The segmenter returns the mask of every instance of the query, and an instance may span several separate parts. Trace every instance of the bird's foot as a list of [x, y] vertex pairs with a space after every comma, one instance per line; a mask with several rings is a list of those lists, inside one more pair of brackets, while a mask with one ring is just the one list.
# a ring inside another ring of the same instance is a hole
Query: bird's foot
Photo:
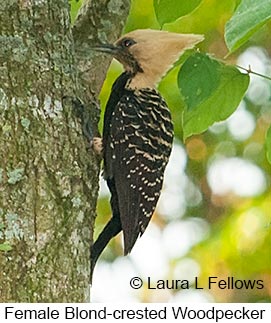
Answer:
[[103, 141], [101, 137], [93, 137], [92, 141], [91, 142], [91, 146], [94, 151], [97, 155], [101, 156], [103, 151]]

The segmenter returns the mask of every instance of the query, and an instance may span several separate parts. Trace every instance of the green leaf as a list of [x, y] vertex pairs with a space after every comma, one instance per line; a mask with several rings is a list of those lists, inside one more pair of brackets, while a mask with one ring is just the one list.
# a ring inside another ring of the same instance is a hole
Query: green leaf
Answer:
[[234, 14], [231, 18], [226, 24], [225, 33], [225, 40], [228, 48], [230, 52], [234, 51], [247, 41], [251, 36], [254, 33], [262, 26], [271, 18], [271, 0], [242, 0], [240, 4], [237, 8]]
[[69, 0], [70, 4], [70, 12], [71, 20], [72, 24], [73, 24], [77, 16], [79, 10], [82, 5], [83, 0]]
[[[215, 90], [218, 87], [220, 75], [219, 74], [219, 62], [210, 58], [209, 56], [196, 53], [198, 54], [191, 56], [188, 64], [184, 64], [182, 68], [182, 73], [179, 79], [179, 87], [185, 96], [184, 98], [187, 105], [188, 111], [192, 110], [209, 97]], [[204, 74], [199, 74], [198, 71], [204, 71]], [[205, 81], [208, 80], [208, 82]]]
[[266, 155], [269, 163], [271, 164], [271, 126], [270, 126], [267, 132], [266, 137], [265, 143], [266, 147]]
[[11, 251], [12, 249], [12, 248], [9, 244], [5, 243], [4, 244], [0, 244], [0, 251]]
[[183, 127], [184, 139], [194, 134], [198, 134], [204, 131], [215, 122], [222, 121], [231, 115], [238, 106], [245, 93], [249, 83], [249, 78], [248, 74], [242, 74], [236, 67], [223, 64], [207, 55], [200, 53], [196, 53], [189, 57], [180, 70], [178, 76], [178, 85], [185, 102], [186, 106], [183, 113]]
[[176, 20], [182, 16], [184, 16], [191, 12], [196, 8], [198, 7], [201, 1], [202, 0], [184, 0], [180, 1], [164, 0], [154, 0], [154, 7], [156, 16], [159, 23], [162, 27], [165, 23], [169, 23], [172, 22]]

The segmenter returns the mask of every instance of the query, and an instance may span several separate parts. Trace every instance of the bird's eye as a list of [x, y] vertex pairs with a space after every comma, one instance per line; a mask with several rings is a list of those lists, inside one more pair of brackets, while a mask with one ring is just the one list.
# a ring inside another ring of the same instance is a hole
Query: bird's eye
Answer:
[[126, 38], [122, 40], [121, 45], [122, 47], [126, 48], [130, 47], [136, 43], [133, 39], [129, 38]]

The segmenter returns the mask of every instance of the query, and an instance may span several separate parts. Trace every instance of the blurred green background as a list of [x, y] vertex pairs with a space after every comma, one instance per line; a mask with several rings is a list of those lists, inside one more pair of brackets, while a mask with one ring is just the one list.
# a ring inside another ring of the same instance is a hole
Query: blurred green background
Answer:
[[[177, 86], [177, 74], [180, 66], [176, 66], [160, 83], [159, 90], [168, 103], [173, 116], [175, 131], [175, 146], [170, 164], [167, 171], [163, 193], [150, 227], [139, 241], [129, 257], [122, 258], [122, 239], [121, 235], [114, 239], [104, 253], [96, 270], [93, 288], [93, 301], [109, 301], [124, 300], [153, 302], [158, 301], [271, 302], [271, 214], [270, 165], [267, 161], [264, 142], [267, 130], [271, 122], [271, 82], [263, 78], [253, 75], [247, 93], [236, 112], [227, 120], [214, 125], [201, 135], [193, 136], [184, 142], [182, 138], [182, 112], [184, 104]], [[195, 33], [204, 34], [206, 40], [199, 45], [200, 51], [211, 54], [220, 59], [224, 59], [228, 52], [224, 39], [224, 27], [240, 1], [230, 0], [202, 0], [200, 4], [194, 11], [172, 23], [162, 25], [163, 29], [180, 33]], [[240, 65], [266, 75], [271, 75], [271, 44], [270, 40], [271, 24], [267, 23], [251, 39], [236, 52], [228, 56], [225, 62]], [[133, 291], [129, 286], [129, 279], [136, 275], [147, 281], [148, 276], [158, 279], [187, 279], [193, 285], [194, 277], [198, 275], [200, 284], [206, 289], [200, 290], [148, 290], [147, 283], [139, 291]], [[152, 0], [132, 0], [130, 13], [124, 32], [142, 28], [161, 29], [156, 18]], [[209, 276], [216, 276], [220, 279], [263, 280], [264, 289], [222, 289], [215, 287], [209, 290], [207, 284]], [[109, 197], [104, 184], [101, 180], [101, 193], [98, 203], [95, 236], [99, 233], [111, 215]], [[122, 71], [121, 65], [113, 60], [100, 95], [102, 114], [113, 82]], [[120, 294], [112, 296], [113, 288], [118, 288]], [[75, 15], [74, 1], [71, 14]]]

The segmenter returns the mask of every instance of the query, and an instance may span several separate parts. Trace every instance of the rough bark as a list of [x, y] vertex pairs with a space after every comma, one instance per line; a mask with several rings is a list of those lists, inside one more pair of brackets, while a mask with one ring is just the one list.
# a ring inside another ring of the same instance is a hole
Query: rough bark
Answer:
[[[80, 123], [73, 113], [71, 103], [62, 97], [80, 97], [85, 105], [91, 115], [93, 126], [97, 126], [97, 105], [93, 103], [93, 97], [97, 97], [108, 62], [102, 63], [101, 57], [98, 64], [90, 55], [88, 59], [93, 62], [88, 66], [93, 72], [90, 77], [86, 77], [84, 61], [74, 50], [78, 45], [88, 47], [82, 30], [89, 30], [89, 37], [94, 41], [100, 39], [97, 34], [107, 34], [108, 29], [102, 24], [96, 25], [96, 21], [107, 21], [107, 25], [118, 34], [124, 25], [118, 23], [115, 28], [116, 19], [124, 21], [128, 10], [128, 6], [115, 14], [119, 1], [88, 1], [72, 34], [69, 16], [69, 5], [67, 0], [1, 0], [0, 9], [0, 169], [0, 302], [84, 302], [89, 300], [89, 249], [92, 237], [98, 187], [99, 162], [92, 152], [87, 148], [87, 144], [83, 137]], [[92, 29], [88, 25], [88, 20], [92, 23]], [[102, 65], [102, 71], [97, 70]]]

